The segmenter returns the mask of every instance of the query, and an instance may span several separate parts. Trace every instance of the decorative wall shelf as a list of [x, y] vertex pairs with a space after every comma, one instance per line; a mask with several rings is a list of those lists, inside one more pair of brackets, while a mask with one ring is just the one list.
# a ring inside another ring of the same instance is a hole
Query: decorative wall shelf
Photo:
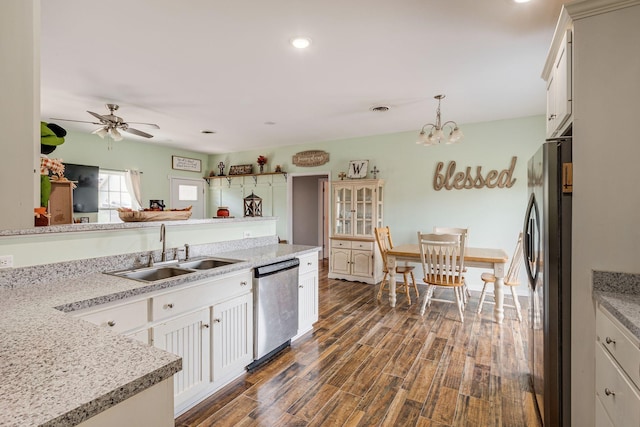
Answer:
[[245, 177], [249, 177], [247, 176], [253, 177], [254, 183], [257, 183], [258, 176], [271, 175], [283, 175], [286, 182], [287, 180], [287, 172], [263, 172], [265, 173], [249, 174], [226, 175], [224, 176], [206, 176], [202, 178], [210, 185], [211, 181], [217, 179], [226, 179], [230, 187], [232, 179], [238, 177], [238, 178]]

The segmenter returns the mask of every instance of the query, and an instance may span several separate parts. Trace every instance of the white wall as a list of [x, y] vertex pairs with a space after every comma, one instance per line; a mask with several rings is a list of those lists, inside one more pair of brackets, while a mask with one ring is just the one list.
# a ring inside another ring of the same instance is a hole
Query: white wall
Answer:
[[[14, 259], [14, 267], [24, 267], [131, 253], [160, 250], [162, 246], [160, 239], [160, 223], [148, 223], [138, 228], [74, 232], [49, 233], [11, 236], [0, 236], [0, 255], [12, 255]], [[229, 241], [242, 239], [247, 231], [253, 238], [275, 236], [276, 221], [270, 218], [258, 219], [252, 218], [246, 221], [217, 222], [211, 223], [166, 222], [166, 248], [182, 248], [185, 244], [196, 245]]]
[[640, 58], [638, 47], [640, 40], [640, 5], [618, 11], [574, 21], [574, 97], [573, 154], [574, 168], [572, 276], [572, 425], [589, 427], [594, 425], [594, 374], [595, 322], [592, 295], [592, 270], [640, 273], [640, 201], [637, 170], [640, 157], [640, 144], [637, 125], [640, 117]]
[[0, 141], [0, 181], [0, 198], [2, 205], [0, 212], [0, 229], [19, 229], [34, 226], [33, 208], [39, 205], [39, 143], [40, 137], [39, 120], [40, 112], [39, 81], [39, 59], [40, 3], [36, 0], [1, 0], [0, 5], [0, 56], [2, 63], [0, 67], [0, 80], [2, 87], [0, 98], [0, 127], [2, 134]]

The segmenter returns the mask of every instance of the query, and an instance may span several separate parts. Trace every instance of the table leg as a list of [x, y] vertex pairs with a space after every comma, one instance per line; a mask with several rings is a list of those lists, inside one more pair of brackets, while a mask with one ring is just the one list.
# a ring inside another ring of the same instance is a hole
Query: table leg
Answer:
[[397, 262], [395, 256], [390, 256], [390, 254], [387, 258], [387, 268], [389, 273], [388, 277], [389, 283], [389, 301], [391, 307], [395, 307], [396, 303], [396, 266]]
[[504, 308], [503, 304], [504, 300], [504, 296], [503, 292], [504, 286], [504, 264], [494, 264], [494, 274], [496, 278], [494, 285], [494, 294], [495, 298], [494, 317], [495, 321], [500, 324], [503, 322], [504, 316]]

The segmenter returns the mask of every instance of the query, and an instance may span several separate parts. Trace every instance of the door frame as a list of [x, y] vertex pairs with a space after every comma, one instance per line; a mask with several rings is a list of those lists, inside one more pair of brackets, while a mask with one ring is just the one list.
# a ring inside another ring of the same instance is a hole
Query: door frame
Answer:
[[173, 176], [169, 175], [169, 181], [170, 189], [169, 187], [170, 201], [170, 206], [174, 207], [174, 202], [177, 202], [176, 195], [174, 194], [173, 189], [173, 180], [193, 181], [194, 183], [199, 185], [202, 184], [203, 191], [202, 194], [202, 209], [201, 216], [203, 219], [207, 219], [206, 212], [206, 205], [207, 201], [206, 198], [206, 194], [205, 181], [201, 178], [193, 178], [177, 176]]
[[[331, 182], [331, 171], [317, 171], [313, 172], [304, 172], [288, 173], [287, 184], [287, 239], [291, 244], [293, 241], [293, 182], [295, 177], [312, 176], [325, 177], [328, 182]], [[329, 204], [325, 206], [323, 216], [325, 216], [325, 221], [329, 224], [329, 215], [330, 211], [329, 208], [331, 197], [329, 194]], [[329, 235], [329, 230], [327, 230], [326, 235]], [[325, 246], [328, 245], [328, 242], [324, 242]], [[317, 196], [321, 199], [321, 193]]]

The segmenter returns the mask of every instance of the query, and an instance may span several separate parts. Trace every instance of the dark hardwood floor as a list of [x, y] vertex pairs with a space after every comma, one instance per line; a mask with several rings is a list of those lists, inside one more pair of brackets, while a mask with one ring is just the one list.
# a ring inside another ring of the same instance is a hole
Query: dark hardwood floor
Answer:
[[[478, 295], [474, 293], [465, 311], [465, 323], [460, 323], [455, 304], [434, 302], [423, 317], [418, 314], [425, 287], [420, 287], [420, 300], [408, 307], [405, 295], [399, 294], [396, 309], [389, 308], [386, 293], [381, 304], [375, 300], [378, 287], [354, 282], [327, 279], [327, 263], [320, 270], [320, 318], [313, 331], [297, 341], [274, 360], [252, 373], [248, 373], [175, 420], [175, 426], [374, 426], [540, 426], [528, 380], [526, 358], [526, 302], [523, 306], [524, 323], [518, 322], [513, 309], [505, 308], [505, 322], [500, 326], [493, 321], [493, 304], [485, 304], [482, 314], [477, 314]], [[453, 293], [448, 289], [443, 295], [453, 300]]]

